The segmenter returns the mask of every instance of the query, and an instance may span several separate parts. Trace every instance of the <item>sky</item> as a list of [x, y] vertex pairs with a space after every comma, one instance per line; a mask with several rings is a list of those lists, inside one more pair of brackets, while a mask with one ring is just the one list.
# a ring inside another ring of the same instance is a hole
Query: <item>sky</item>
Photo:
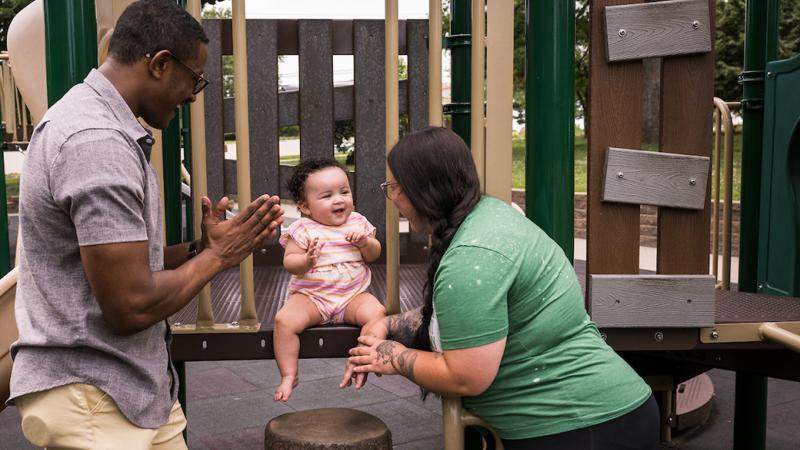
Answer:
[[[292, 1], [282, 0], [245, 0], [245, 13], [247, 18], [264, 18], [287, 19], [309, 18], [330, 19], [376, 19], [384, 17], [384, 1], [378, 0], [296, 0]], [[411, 18], [428, 18], [428, 0], [398, 0], [398, 10], [400, 19]], [[217, 2], [218, 7], [231, 7], [231, 1]]]

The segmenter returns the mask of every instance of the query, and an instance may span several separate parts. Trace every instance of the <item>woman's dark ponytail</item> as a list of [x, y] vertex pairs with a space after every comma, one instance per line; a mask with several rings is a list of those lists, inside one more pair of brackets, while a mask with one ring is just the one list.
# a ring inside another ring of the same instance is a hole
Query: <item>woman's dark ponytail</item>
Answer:
[[436, 274], [441, 261], [459, 227], [480, 200], [481, 196], [478, 174], [469, 149], [461, 138], [451, 131], [443, 128], [430, 127], [405, 136], [390, 152], [388, 162], [393, 175], [418, 215], [425, 219], [432, 229], [429, 267], [424, 292], [424, 302], [422, 310], [422, 326], [417, 330], [412, 347], [427, 350], [432, 350], [429, 334], [429, 328], [433, 311], [433, 292]]

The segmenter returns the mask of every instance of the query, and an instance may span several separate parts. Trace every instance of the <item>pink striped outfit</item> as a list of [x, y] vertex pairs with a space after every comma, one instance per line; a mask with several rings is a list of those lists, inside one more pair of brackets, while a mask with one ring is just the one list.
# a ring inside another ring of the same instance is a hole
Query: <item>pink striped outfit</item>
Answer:
[[374, 237], [375, 227], [362, 215], [353, 211], [345, 224], [338, 226], [323, 225], [309, 218], [302, 218], [291, 224], [286, 232], [279, 239], [280, 244], [285, 247], [291, 237], [299, 247], [306, 249], [315, 238], [319, 238], [319, 244], [324, 244], [315, 266], [305, 274], [292, 276], [288, 288], [288, 294], [301, 293], [309, 297], [319, 310], [323, 318], [323, 323], [343, 323], [345, 308], [353, 298], [367, 289], [371, 280], [371, 273], [363, 258], [359, 249], [344, 238], [349, 232], [360, 232]]

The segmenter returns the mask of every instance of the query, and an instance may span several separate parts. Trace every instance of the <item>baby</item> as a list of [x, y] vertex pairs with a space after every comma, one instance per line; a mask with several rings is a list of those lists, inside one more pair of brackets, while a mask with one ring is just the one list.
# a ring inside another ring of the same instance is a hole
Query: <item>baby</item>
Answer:
[[312, 158], [301, 161], [288, 182], [288, 187], [303, 217], [293, 223], [279, 241], [285, 247], [284, 268], [292, 274], [285, 303], [276, 315], [274, 333], [275, 356], [281, 375], [281, 382], [274, 394], [274, 401], [287, 401], [298, 381], [299, 334], [307, 328], [324, 323], [346, 323], [361, 326], [385, 316], [385, 309], [374, 296], [366, 292], [371, 280], [371, 273], [365, 262], [372, 262], [380, 256], [381, 244], [375, 237], [375, 227], [362, 215], [354, 211], [352, 193], [344, 167], [333, 158]]

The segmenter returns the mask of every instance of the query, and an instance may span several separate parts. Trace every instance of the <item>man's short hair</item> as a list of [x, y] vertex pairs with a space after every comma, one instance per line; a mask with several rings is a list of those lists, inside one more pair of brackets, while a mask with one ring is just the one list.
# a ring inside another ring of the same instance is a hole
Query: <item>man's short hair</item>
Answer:
[[125, 64], [131, 64], [148, 54], [152, 55], [162, 50], [167, 50], [182, 61], [190, 60], [197, 56], [198, 42], [208, 43], [209, 41], [201, 25], [174, 0], [140, 0], [133, 3], [123, 11], [116, 24], [109, 45], [109, 55], [119, 62]]

